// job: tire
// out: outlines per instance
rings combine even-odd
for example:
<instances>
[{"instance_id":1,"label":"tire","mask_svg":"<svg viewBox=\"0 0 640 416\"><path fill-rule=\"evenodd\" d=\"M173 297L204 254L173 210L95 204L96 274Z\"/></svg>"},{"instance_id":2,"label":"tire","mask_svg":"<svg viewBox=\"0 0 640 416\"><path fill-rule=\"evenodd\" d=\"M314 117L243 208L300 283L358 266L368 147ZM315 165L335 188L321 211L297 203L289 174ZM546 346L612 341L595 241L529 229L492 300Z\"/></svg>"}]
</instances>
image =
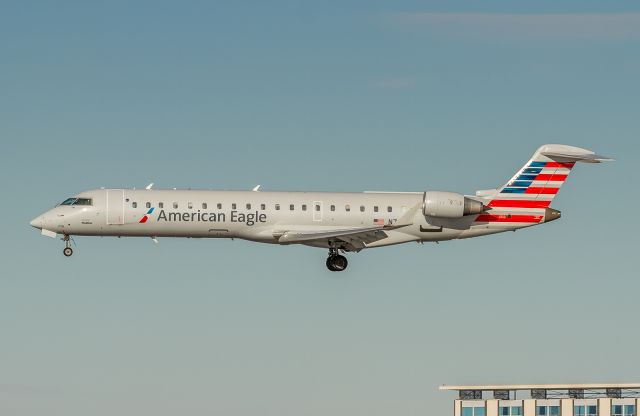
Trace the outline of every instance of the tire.
<instances>
[{"instance_id":1,"label":"tire","mask_svg":"<svg viewBox=\"0 0 640 416\"><path fill-rule=\"evenodd\" d=\"M339 255L335 256L332 263L335 270L336 271L343 271L347 268L348 264L347 258L345 256Z\"/></svg>"},{"instance_id":2,"label":"tire","mask_svg":"<svg viewBox=\"0 0 640 416\"><path fill-rule=\"evenodd\" d=\"M64 256L69 257L73 254L73 250L69 247L67 247L63 249L63 252Z\"/></svg>"},{"instance_id":3,"label":"tire","mask_svg":"<svg viewBox=\"0 0 640 416\"><path fill-rule=\"evenodd\" d=\"M335 272L343 271L347 268L348 262L346 257L341 255L334 255L336 256L331 256L327 258L326 265L329 270Z\"/></svg>"},{"instance_id":4,"label":"tire","mask_svg":"<svg viewBox=\"0 0 640 416\"><path fill-rule=\"evenodd\" d=\"M334 267L333 266L333 256L329 256L326 261L326 267L331 271L336 271Z\"/></svg>"}]
</instances>

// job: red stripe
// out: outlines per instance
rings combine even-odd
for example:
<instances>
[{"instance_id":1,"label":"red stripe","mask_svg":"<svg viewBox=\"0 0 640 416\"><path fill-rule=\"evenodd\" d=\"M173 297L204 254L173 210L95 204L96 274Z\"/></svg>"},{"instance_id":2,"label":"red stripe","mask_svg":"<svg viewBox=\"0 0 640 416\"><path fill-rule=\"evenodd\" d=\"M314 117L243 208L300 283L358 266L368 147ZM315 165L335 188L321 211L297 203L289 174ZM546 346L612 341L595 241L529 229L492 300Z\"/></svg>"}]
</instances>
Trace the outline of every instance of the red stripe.
<instances>
[{"instance_id":1,"label":"red stripe","mask_svg":"<svg viewBox=\"0 0 640 416\"><path fill-rule=\"evenodd\" d=\"M575 164L575 162L547 162L545 166L547 168L555 167L556 168L566 168L571 169Z\"/></svg>"},{"instance_id":2,"label":"red stripe","mask_svg":"<svg viewBox=\"0 0 640 416\"><path fill-rule=\"evenodd\" d=\"M493 200L487 205L490 207L505 207L528 208L545 208L550 205L551 201L535 200L517 200Z\"/></svg>"},{"instance_id":3,"label":"red stripe","mask_svg":"<svg viewBox=\"0 0 640 416\"><path fill-rule=\"evenodd\" d=\"M475 222L507 222L505 223L513 222L534 223L538 223L542 220L543 216L529 215L518 215L504 214L500 215L486 214L481 214L476 218Z\"/></svg>"},{"instance_id":4,"label":"red stripe","mask_svg":"<svg viewBox=\"0 0 640 416\"><path fill-rule=\"evenodd\" d=\"M538 174L534 180L541 181L545 180L550 181L564 181L569 176L565 174Z\"/></svg>"},{"instance_id":5,"label":"red stripe","mask_svg":"<svg viewBox=\"0 0 640 416\"><path fill-rule=\"evenodd\" d=\"M147 215L143 216L140 220L139 223L144 223L148 220L148 216Z\"/></svg>"},{"instance_id":6,"label":"red stripe","mask_svg":"<svg viewBox=\"0 0 640 416\"><path fill-rule=\"evenodd\" d=\"M525 193L528 194L555 194L558 192L559 188L555 188L537 187L530 187L526 189Z\"/></svg>"}]
</instances>

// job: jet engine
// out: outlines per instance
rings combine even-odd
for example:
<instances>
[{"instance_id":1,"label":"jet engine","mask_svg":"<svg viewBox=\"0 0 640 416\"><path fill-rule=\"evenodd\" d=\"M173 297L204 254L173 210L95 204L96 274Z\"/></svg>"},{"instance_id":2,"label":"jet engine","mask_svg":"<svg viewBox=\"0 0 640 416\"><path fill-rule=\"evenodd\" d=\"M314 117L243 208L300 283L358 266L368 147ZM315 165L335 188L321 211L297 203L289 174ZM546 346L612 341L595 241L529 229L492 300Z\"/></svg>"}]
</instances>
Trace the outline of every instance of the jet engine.
<instances>
[{"instance_id":1,"label":"jet engine","mask_svg":"<svg viewBox=\"0 0 640 416\"><path fill-rule=\"evenodd\" d=\"M427 216L443 218L460 218L466 215L472 215L479 214L487 210L487 207L479 201L466 197L461 194L451 192L433 191L429 191L424 194L423 214Z\"/></svg>"}]
</instances>

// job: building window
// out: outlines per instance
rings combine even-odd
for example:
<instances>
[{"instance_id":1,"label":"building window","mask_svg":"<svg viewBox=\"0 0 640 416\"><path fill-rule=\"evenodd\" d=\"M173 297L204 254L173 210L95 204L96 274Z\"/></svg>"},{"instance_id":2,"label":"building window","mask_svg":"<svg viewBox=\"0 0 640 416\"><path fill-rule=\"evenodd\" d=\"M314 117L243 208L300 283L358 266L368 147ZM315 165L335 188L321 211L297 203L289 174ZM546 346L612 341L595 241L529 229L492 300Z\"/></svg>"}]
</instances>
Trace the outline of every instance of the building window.
<instances>
[{"instance_id":1,"label":"building window","mask_svg":"<svg viewBox=\"0 0 640 416\"><path fill-rule=\"evenodd\" d=\"M365 206L360 206L360 210L361 212L365 212Z\"/></svg>"},{"instance_id":2,"label":"building window","mask_svg":"<svg viewBox=\"0 0 640 416\"><path fill-rule=\"evenodd\" d=\"M295 207L294 204L290 204L290 210L293 211Z\"/></svg>"},{"instance_id":3,"label":"building window","mask_svg":"<svg viewBox=\"0 0 640 416\"><path fill-rule=\"evenodd\" d=\"M264 211L266 209L266 205L264 203L260 205L260 209Z\"/></svg>"},{"instance_id":4,"label":"building window","mask_svg":"<svg viewBox=\"0 0 640 416\"><path fill-rule=\"evenodd\" d=\"M331 212L335 211L335 205L331 205L330 207L330 211L333 211Z\"/></svg>"},{"instance_id":5,"label":"building window","mask_svg":"<svg viewBox=\"0 0 640 416\"><path fill-rule=\"evenodd\" d=\"M188 209L192 209L193 207L193 206L192 202L188 202Z\"/></svg>"},{"instance_id":6,"label":"building window","mask_svg":"<svg viewBox=\"0 0 640 416\"><path fill-rule=\"evenodd\" d=\"M222 209L222 203L217 203L217 209Z\"/></svg>"},{"instance_id":7,"label":"building window","mask_svg":"<svg viewBox=\"0 0 640 416\"><path fill-rule=\"evenodd\" d=\"M462 410L462 416L485 416L485 408L483 407L463 407Z\"/></svg>"},{"instance_id":8,"label":"building window","mask_svg":"<svg viewBox=\"0 0 640 416\"><path fill-rule=\"evenodd\" d=\"M586 405L588 406L581 405L577 405L579 406L574 406L574 416L597 416L597 406L595 405Z\"/></svg>"},{"instance_id":9,"label":"building window","mask_svg":"<svg viewBox=\"0 0 640 416\"><path fill-rule=\"evenodd\" d=\"M307 210L307 206L306 204L302 204L302 211L306 211Z\"/></svg>"},{"instance_id":10,"label":"building window","mask_svg":"<svg viewBox=\"0 0 640 416\"><path fill-rule=\"evenodd\" d=\"M207 209L207 205L208 207L207 203L202 203L202 209Z\"/></svg>"},{"instance_id":11,"label":"building window","mask_svg":"<svg viewBox=\"0 0 640 416\"><path fill-rule=\"evenodd\" d=\"M280 204L275 204L275 210L280 210Z\"/></svg>"},{"instance_id":12,"label":"building window","mask_svg":"<svg viewBox=\"0 0 640 416\"><path fill-rule=\"evenodd\" d=\"M387 207L387 212L391 213L392 211L392 207L390 206Z\"/></svg>"},{"instance_id":13,"label":"building window","mask_svg":"<svg viewBox=\"0 0 640 416\"><path fill-rule=\"evenodd\" d=\"M150 202L146 202L146 208L151 208L151 203Z\"/></svg>"},{"instance_id":14,"label":"building window","mask_svg":"<svg viewBox=\"0 0 640 416\"><path fill-rule=\"evenodd\" d=\"M159 208L162 209L163 209L164 205L163 202L159 202L158 205Z\"/></svg>"},{"instance_id":15,"label":"building window","mask_svg":"<svg viewBox=\"0 0 640 416\"><path fill-rule=\"evenodd\" d=\"M634 405L612 405L611 408L611 415L614 416L636 416L636 406Z\"/></svg>"},{"instance_id":16,"label":"building window","mask_svg":"<svg viewBox=\"0 0 640 416\"><path fill-rule=\"evenodd\" d=\"M177 202L173 202L173 208L176 209L178 208L178 204Z\"/></svg>"},{"instance_id":17,"label":"building window","mask_svg":"<svg viewBox=\"0 0 640 416\"><path fill-rule=\"evenodd\" d=\"M349 212L350 210L350 205L345 205L345 211Z\"/></svg>"},{"instance_id":18,"label":"building window","mask_svg":"<svg viewBox=\"0 0 640 416\"><path fill-rule=\"evenodd\" d=\"M536 409L536 416L559 416L560 414L560 407L558 406L537 406Z\"/></svg>"},{"instance_id":19,"label":"building window","mask_svg":"<svg viewBox=\"0 0 640 416\"><path fill-rule=\"evenodd\" d=\"M523 415L522 410L522 406L500 406L499 409L499 416L521 416Z\"/></svg>"},{"instance_id":20,"label":"building window","mask_svg":"<svg viewBox=\"0 0 640 416\"><path fill-rule=\"evenodd\" d=\"M137 202L132 202L132 206L133 208L137 208Z\"/></svg>"},{"instance_id":21,"label":"building window","mask_svg":"<svg viewBox=\"0 0 640 416\"><path fill-rule=\"evenodd\" d=\"M232 203L232 209L234 209L234 211L237 207L236 203Z\"/></svg>"}]
</instances>

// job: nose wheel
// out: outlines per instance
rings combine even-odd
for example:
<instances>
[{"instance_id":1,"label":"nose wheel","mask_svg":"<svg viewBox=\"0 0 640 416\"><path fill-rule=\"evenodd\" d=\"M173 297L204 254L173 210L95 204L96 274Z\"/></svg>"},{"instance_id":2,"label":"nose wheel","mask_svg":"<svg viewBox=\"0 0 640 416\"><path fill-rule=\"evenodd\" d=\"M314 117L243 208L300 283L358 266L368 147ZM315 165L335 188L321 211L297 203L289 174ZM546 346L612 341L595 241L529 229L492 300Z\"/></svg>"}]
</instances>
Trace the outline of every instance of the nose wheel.
<instances>
[{"instance_id":1,"label":"nose wheel","mask_svg":"<svg viewBox=\"0 0 640 416\"><path fill-rule=\"evenodd\" d=\"M65 248L63 249L63 253L65 257L69 257L72 256L73 252L73 250L71 247L71 240L69 235L64 235L62 239L64 242L65 240Z\"/></svg>"},{"instance_id":2,"label":"nose wheel","mask_svg":"<svg viewBox=\"0 0 640 416\"><path fill-rule=\"evenodd\" d=\"M348 264L347 258L345 256L338 254L338 250L333 248L329 250L329 255L326 261L326 265L329 270L336 272L343 271L347 268Z\"/></svg>"}]
</instances>

